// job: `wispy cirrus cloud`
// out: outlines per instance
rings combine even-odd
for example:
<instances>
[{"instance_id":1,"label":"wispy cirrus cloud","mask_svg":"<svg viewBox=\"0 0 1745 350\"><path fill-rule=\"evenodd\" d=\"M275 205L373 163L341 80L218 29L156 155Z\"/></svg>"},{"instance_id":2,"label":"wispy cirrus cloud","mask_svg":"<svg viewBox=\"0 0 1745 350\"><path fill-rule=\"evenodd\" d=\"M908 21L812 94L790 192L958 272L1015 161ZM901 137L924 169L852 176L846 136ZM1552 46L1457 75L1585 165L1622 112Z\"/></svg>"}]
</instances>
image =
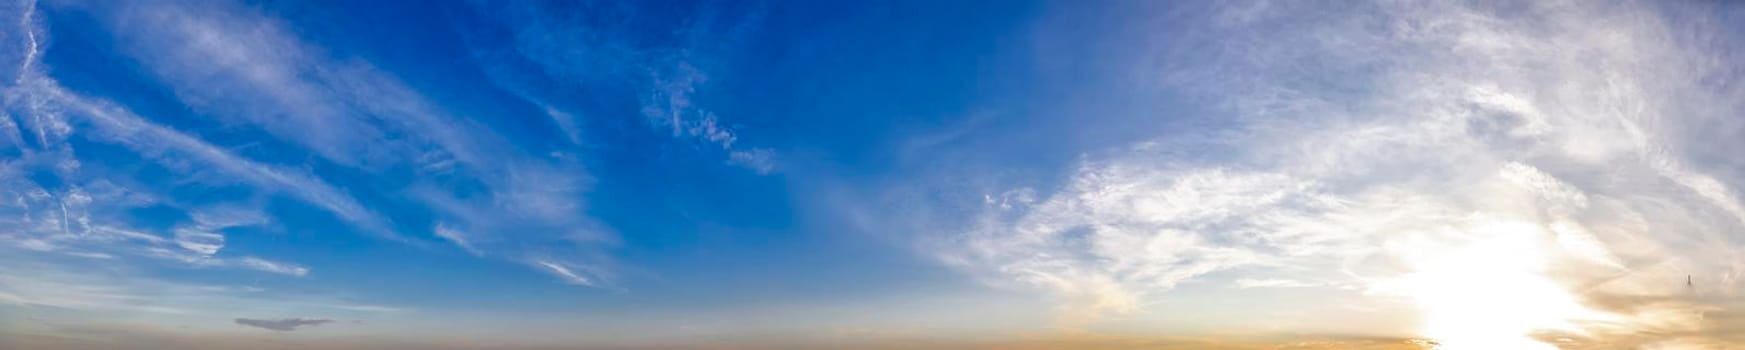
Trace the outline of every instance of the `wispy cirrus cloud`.
<instances>
[{"instance_id":1,"label":"wispy cirrus cloud","mask_svg":"<svg viewBox=\"0 0 1745 350\"><path fill-rule=\"evenodd\" d=\"M215 124L213 129L180 130L139 115L118 104L68 91L38 67L36 36L32 36L19 79L9 94L20 130L35 130L43 151L26 151L43 160L13 163L23 168L55 163L75 175L80 161L101 165L108 160L77 158L64 139L87 138L126 148L196 181L288 196L320 207L358 231L420 245L426 237L448 241L466 252L521 261L535 255L575 265L601 263L602 255L592 253L613 234L584 215L581 196L592 184L577 158L565 152L523 151L476 119L461 117L422 97L419 92L369 62L305 42L285 23L239 3L159 4L121 8L95 3L56 4L57 10L86 12L122 40L122 52L138 61L144 72L172 90L177 100L207 119L194 125ZM300 168L275 163L254 153L242 154L205 140L231 130L263 133L271 155L304 152L316 156ZM177 227L165 235L183 251L204 256L220 254L224 225L195 223ZM302 267L256 258L229 261L210 257L205 264L242 267L290 275L307 273ZM394 218L370 209L383 197L410 201L436 217ZM336 167L351 175L393 180L353 182L344 188L333 186ZM34 7L23 15L23 26L46 39L45 30L30 20ZM408 167L417 173L412 177L388 176ZM75 189L58 202L78 204ZM204 203L172 203L168 206L196 206ZM180 256L160 249L157 256ZM50 198L63 189L47 188ZM268 214L256 221L277 220Z\"/></svg>"},{"instance_id":2,"label":"wispy cirrus cloud","mask_svg":"<svg viewBox=\"0 0 1745 350\"><path fill-rule=\"evenodd\" d=\"M569 265L559 261L544 259L534 259L532 263L546 270L550 273L560 278L569 284L591 286L596 285L597 282L590 279L588 274L584 274L578 267Z\"/></svg>"},{"instance_id":3,"label":"wispy cirrus cloud","mask_svg":"<svg viewBox=\"0 0 1745 350\"><path fill-rule=\"evenodd\" d=\"M1745 243L1725 233L1745 230L1739 195L1745 167L1717 156L1742 145L1741 87L1715 82L1737 80L1741 43L1716 36L1725 23L1704 5L1652 6L1636 3L1543 2L1506 10L1469 4L1398 2L1362 5L1357 12L1319 10L1307 5L1257 2L1250 6L1209 6L1210 19L1170 25L1195 27L1204 37L1146 36L1120 37L1137 73L1159 96L1176 96L1212 107L1209 116L1171 116L1216 128L1156 131L1153 140L1115 149L1087 149L1058 185L1003 186L963 180L918 186L924 195L894 196L898 207L942 209L966 215L923 214L891 230L919 230L924 248L950 264L997 284L1034 287L1060 295L1071 321L1104 319L1113 314L1144 314L1184 283L1337 289L1419 303L1430 329L1489 329L1485 336L1544 347L1517 329L1539 329L1592 345L1676 329L1699 338L1732 329L1727 320L1698 321L1647 303L1595 304L1621 294L1681 299L1682 277L1689 273L1723 289L1738 286ZM1535 298L1557 306L1537 321L1499 328L1460 324L1472 310L1521 313L1502 303L1460 304L1459 290L1480 284L1503 290L1496 299ZM1463 279L1473 276L1555 281L1512 284ZM1490 261L1480 251L1517 252L1518 260ZM1269 275L1317 281L1316 285L1265 279ZM1604 319L1563 332L1566 322ZM908 210L880 216L904 218ZM1728 303L1701 302L1723 310Z\"/></svg>"},{"instance_id":4,"label":"wispy cirrus cloud","mask_svg":"<svg viewBox=\"0 0 1745 350\"><path fill-rule=\"evenodd\" d=\"M10 304L25 306L37 306L69 309L170 314L181 314L189 312L181 307L151 302L149 295L133 293L134 289L127 285L86 283L75 278L63 278L64 276L45 277L21 274L20 271L5 271L0 276L0 299Z\"/></svg>"},{"instance_id":5,"label":"wispy cirrus cloud","mask_svg":"<svg viewBox=\"0 0 1745 350\"><path fill-rule=\"evenodd\" d=\"M442 223L438 223L433 230L435 235L440 238L444 239L466 251L474 255L482 255L483 253L475 247L465 233Z\"/></svg>"},{"instance_id":6,"label":"wispy cirrus cloud","mask_svg":"<svg viewBox=\"0 0 1745 350\"><path fill-rule=\"evenodd\" d=\"M499 12L501 23L515 35L512 48L480 47L478 56L492 59L485 62L497 83L539 106L573 142L581 143L578 123L574 114L546 101L562 100L562 91L604 88L634 96L640 103L637 112L646 123L678 140L705 144L722 154L727 162L765 175L777 170L778 153L770 148L744 145L740 128L705 106L698 97L706 89L710 76L705 66L714 62L712 56L729 53L762 18L760 10L734 17L709 6L698 9L681 23L670 23L677 29L674 37L658 40L637 40L625 23L581 17L558 16L537 7L513 7L500 9L493 6L480 6L488 12ZM648 15L627 7L604 5L591 10L614 14L603 18L641 18ZM508 67L522 63L536 67L525 72ZM558 93L533 88L556 84Z\"/></svg>"},{"instance_id":7,"label":"wispy cirrus cloud","mask_svg":"<svg viewBox=\"0 0 1745 350\"><path fill-rule=\"evenodd\" d=\"M379 310L345 309L345 304L319 296L284 294L252 286L199 284L165 280L144 272L150 270L136 265L82 264L60 264L14 255L4 260L5 268L0 268L0 303L24 307L25 312L57 312L67 310L83 312L99 312L112 315L156 315L166 317L209 317L223 312L277 310L306 310L326 312L345 310L364 312L384 312Z\"/></svg>"},{"instance_id":8,"label":"wispy cirrus cloud","mask_svg":"<svg viewBox=\"0 0 1745 350\"><path fill-rule=\"evenodd\" d=\"M736 149L734 145L739 138L736 133L728 128L715 113L696 105L693 96L707 80L707 76L688 61L689 54L688 49L681 49L676 63L670 67L658 67L650 68L651 89L643 95L642 114L654 124L669 127L673 138L690 138L711 143L728 153L728 162L756 171L761 174L767 174L775 169L774 151L764 148Z\"/></svg>"},{"instance_id":9,"label":"wispy cirrus cloud","mask_svg":"<svg viewBox=\"0 0 1745 350\"><path fill-rule=\"evenodd\" d=\"M217 207L187 210L193 217L186 224L162 234L143 232L125 218L126 211L149 206L187 206L162 200L157 189L140 188L130 175L103 173L84 164L92 160L78 158L70 142L75 139L122 146L138 154L141 159L168 167L186 167L190 161L210 165L197 170L188 167L190 177L215 184L242 183L266 189L282 189L283 193L309 202L355 222L370 224L378 220L348 196L320 181L295 172L253 162L175 130L157 125L119 106L70 92L45 75L40 60L42 29L34 20L34 3L27 3L17 22L25 42L12 81L5 90L9 123L31 131L29 141L14 142L17 157L4 160L0 180L8 185L0 221L10 224L0 235L13 239L17 248L91 258L144 257L176 261L198 267L233 266L297 276L305 275L308 269L284 263L260 264L269 261L256 257L228 258L214 257L224 245L223 228L259 225L269 220L256 212L245 209ZM46 171L57 180L48 183L25 174ZM196 176L208 172L223 175L211 177Z\"/></svg>"},{"instance_id":10,"label":"wispy cirrus cloud","mask_svg":"<svg viewBox=\"0 0 1745 350\"><path fill-rule=\"evenodd\" d=\"M249 268L261 271L300 277L308 274L309 269L305 267L262 259L254 257L245 257L237 260L236 264Z\"/></svg>"}]
</instances>

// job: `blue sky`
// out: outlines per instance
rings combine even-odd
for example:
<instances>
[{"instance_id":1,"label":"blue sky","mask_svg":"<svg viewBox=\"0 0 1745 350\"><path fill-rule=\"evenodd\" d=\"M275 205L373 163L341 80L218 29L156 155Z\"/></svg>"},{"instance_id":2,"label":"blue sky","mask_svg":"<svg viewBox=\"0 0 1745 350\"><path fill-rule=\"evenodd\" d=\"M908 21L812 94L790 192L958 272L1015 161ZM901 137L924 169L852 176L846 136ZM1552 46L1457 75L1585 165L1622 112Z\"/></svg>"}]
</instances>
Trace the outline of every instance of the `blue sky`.
<instances>
[{"instance_id":1,"label":"blue sky","mask_svg":"<svg viewBox=\"0 0 1745 350\"><path fill-rule=\"evenodd\" d=\"M575 2L7 1L0 38L5 117L0 126L0 345L29 349L136 347L334 349L395 348L1250 348L1311 341L1328 348L1407 348L1432 340L1450 349L1714 348L1742 342L1737 288L1745 284L1745 157L1745 85L1740 85L1745 7L1705 2L1083 2L581 1Z\"/></svg>"}]
</instances>

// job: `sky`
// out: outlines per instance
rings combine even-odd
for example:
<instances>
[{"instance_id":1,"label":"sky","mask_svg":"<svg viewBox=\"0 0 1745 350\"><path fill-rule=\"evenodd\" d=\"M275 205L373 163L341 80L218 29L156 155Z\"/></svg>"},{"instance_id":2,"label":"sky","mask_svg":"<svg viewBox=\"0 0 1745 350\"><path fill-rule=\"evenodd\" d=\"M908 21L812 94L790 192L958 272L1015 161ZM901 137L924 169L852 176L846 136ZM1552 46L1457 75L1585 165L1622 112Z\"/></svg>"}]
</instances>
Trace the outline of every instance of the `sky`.
<instances>
[{"instance_id":1,"label":"sky","mask_svg":"<svg viewBox=\"0 0 1745 350\"><path fill-rule=\"evenodd\" d=\"M171 1L3 0L0 13L0 349L112 349L1717 349L1745 346L1745 4L1726 1L450 1Z\"/></svg>"}]
</instances>

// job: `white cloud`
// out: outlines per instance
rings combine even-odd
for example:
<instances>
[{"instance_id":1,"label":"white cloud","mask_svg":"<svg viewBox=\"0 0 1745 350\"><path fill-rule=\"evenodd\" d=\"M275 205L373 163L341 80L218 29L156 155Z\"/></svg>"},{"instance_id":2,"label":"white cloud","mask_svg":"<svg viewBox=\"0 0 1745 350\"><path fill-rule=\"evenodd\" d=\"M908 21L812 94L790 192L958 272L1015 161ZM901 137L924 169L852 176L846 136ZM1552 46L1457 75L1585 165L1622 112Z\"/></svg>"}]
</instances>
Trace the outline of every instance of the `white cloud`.
<instances>
[{"instance_id":1,"label":"white cloud","mask_svg":"<svg viewBox=\"0 0 1745 350\"><path fill-rule=\"evenodd\" d=\"M224 245L225 239L223 235L215 233L198 231L190 229L177 229L175 232L175 241L176 245L186 250L199 254L200 256L207 257L217 253Z\"/></svg>"},{"instance_id":2,"label":"white cloud","mask_svg":"<svg viewBox=\"0 0 1745 350\"><path fill-rule=\"evenodd\" d=\"M561 279L566 283L576 285L592 286L596 285L594 280L576 270L576 267L564 262L546 259L534 259L532 263L544 269L548 272Z\"/></svg>"},{"instance_id":3,"label":"white cloud","mask_svg":"<svg viewBox=\"0 0 1745 350\"><path fill-rule=\"evenodd\" d=\"M153 313L186 313L186 309L159 305L151 302L151 298L131 292L130 288L101 284L82 283L78 281L70 281L71 278L42 278L19 274L15 271L0 270L0 298L17 305L30 306L41 306L82 310L108 310Z\"/></svg>"},{"instance_id":4,"label":"white cloud","mask_svg":"<svg viewBox=\"0 0 1745 350\"><path fill-rule=\"evenodd\" d=\"M740 35L759 19L755 13L723 30L716 27L716 13L701 13L698 20L682 24L680 42L669 45L650 45L646 43L624 42L614 31L620 28L601 27L596 23L576 23L567 18L552 17L536 6L511 11L504 20L516 32L517 40L513 53L539 65L541 73L574 80L625 79L637 90L643 119L653 127L662 129L674 139L702 142L726 155L728 164L744 167L762 174L769 174L778 168L774 151L767 148L745 147L740 144L742 134L737 127L697 101L697 95L706 88L710 78L703 66L707 63L708 53L737 44ZM524 100L541 107L572 140L579 143L573 116L545 102L544 98L528 93L522 78L503 69L490 71L497 83L517 92ZM502 53L488 52L480 56L494 56Z\"/></svg>"},{"instance_id":5,"label":"white cloud","mask_svg":"<svg viewBox=\"0 0 1745 350\"><path fill-rule=\"evenodd\" d=\"M142 241L147 243L158 244L164 243L166 240L162 237L146 233L119 228L104 226L96 226L93 232L103 235L104 239L109 239L106 237L113 237L118 239L137 240Z\"/></svg>"},{"instance_id":6,"label":"white cloud","mask_svg":"<svg viewBox=\"0 0 1745 350\"><path fill-rule=\"evenodd\" d=\"M1289 288L1312 287L1320 286L1318 284L1296 280L1288 279L1257 279L1244 278L1233 281L1238 288L1246 289L1255 288Z\"/></svg>"},{"instance_id":7,"label":"white cloud","mask_svg":"<svg viewBox=\"0 0 1745 350\"><path fill-rule=\"evenodd\" d=\"M1195 281L1251 287L1299 286L1312 289L1377 284L1434 267L1418 263L1481 242L1531 236L1547 257L1525 263L1586 298L1678 295L1682 275L1735 276L1745 270L1745 243L1725 233L1745 230L1736 176L1745 173L1736 163L1699 165L1693 157L1745 149L1745 139L1692 136L1739 135L1744 89L1705 83L1737 78L1737 48L1710 42L1715 20L1658 17L1687 13L1628 4L1543 2L1508 11L1450 3L1388 2L1353 13L1292 4L1247 10L1223 23L1195 23L1219 43L1206 50L1148 52L1136 76L1158 77L1169 91L1212 104L1213 114L1205 129L1160 130L1158 138L1127 149L1087 152L1060 187L1010 186L973 193L981 201L965 224L948 217L919 225L944 234L923 238L926 247L951 264L1000 284L1028 286L1062 295L1070 314L1140 312L1180 284ZM1651 320L1654 306L1585 305L1601 312ZM1723 288L1738 288L1745 279L1718 277ZM1684 331L1714 331L1718 324L1696 323ZM1171 48L1198 38L1165 37ZM1289 276L1294 281L1260 279L1253 276Z\"/></svg>"},{"instance_id":8,"label":"white cloud","mask_svg":"<svg viewBox=\"0 0 1745 350\"><path fill-rule=\"evenodd\" d=\"M673 137L688 137L709 142L728 152L730 163L751 169L761 174L767 174L774 170L773 151L761 148L749 149L736 149L734 144L739 138L737 134L721 123L716 114L706 109L696 106L692 96L707 79L707 75L682 57L671 67L651 69L651 90L643 96L643 115L656 124L669 127Z\"/></svg>"},{"instance_id":9,"label":"white cloud","mask_svg":"<svg viewBox=\"0 0 1745 350\"><path fill-rule=\"evenodd\" d=\"M578 118L571 114L544 103L535 101L562 131L571 143L579 145L583 143L581 131ZM532 100L530 97L523 97L527 99Z\"/></svg>"},{"instance_id":10,"label":"white cloud","mask_svg":"<svg viewBox=\"0 0 1745 350\"><path fill-rule=\"evenodd\" d=\"M6 87L6 98L19 104L9 104L9 111L21 113L19 124L35 130L40 153L25 150L27 156L57 158L61 173L79 171L79 160L74 158L65 140L74 133L75 123L87 129L78 131L81 137L127 146L142 156L172 167L185 167L188 160L201 162L226 175L226 181L240 181L265 189L283 189L283 193L320 206L348 221L380 231L386 224L343 192L311 176L242 158L187 134L151 122L113 103L79 95L63 89L57 81L47 76L36 63L39 53L38 37L42 29L34 20L33 4L20 14L19 25L29 40L14 82ZM82 233L91 224L89 216L72 214L86 212L84 207L90 204L90 196L74 186L61 201L64 232L78 227ZM141 204L139 198L119 197L123 203ZM110 190L128 191L110 186Z\"/></svg>"},{"instance_id":11,"label":"white cloud","mask_svg":"<svg viewBox=\"0 0 1745 350\"><path fill-rule=\"evenodd\" d=\"M433 230L435 235L440 238L447 240L471 254L476 255L482 255L482 252L473 246L463 233L443 223L439 223Z\"/></svg>"},{"instance_id":12,"label":"white cloud","mask_svg":"<svg viewBox=\"0 0 1745 350\"><path fill-rule=\"evenodd\" d=\"M105 102L94 102L61 89L50 81L45 80L40 82L44 89L30 92L63 104L69 111L68 115L84 118L93 128L86 136L127 146L144 155L153 156L164 162L176 162L185 157L215 166L217 170L263 189L280 189L285 194L322 207L342 219L375 232L388 235L385 220L368 210L345 193L312 176L247 160L190 136L150 122L121 108Z\"/></svg>"},{"instance_id":13,"label":"white cloud","mask_svg":"<svg viewBox=\"0 0 1745 350\"><path fill-rule=\"evenodd\" d=\"M25 239L16 241L15 245L21 248L37 251L51 251L56 250L56 247L52 244L46 241L38 239Z\"/></svg>"},{"instance_id":14,"label":"white cloud","mask_svg":"<svg viewBox=\"0 0 1745 350\"><path fill-rule=\"evenodd\" d=\"M767 149L759 148L754 149L730 151L729 160L731 163L751 169L761 174L769 174L775 170L776 162L774 158L774 152Z\"/></svg>"},{"instance_id":15,"label":"white cloud","mask_svg":"<svg viewBox=\"0 0 1745 350\"><path fill-rule=\"evenodd\" d=\"M305 267L262 259L254 257L244 257L235 261L235 264L248 268L262 271L292 276L299 277L303 277L307 275L309 270Z\"/></svg>"},{"instance_id":16,"label":"white cloud","mask_svg":"<svg viewBox=\"0 0 1745 350\"><path fill-rule=\"evenodd\" d=\"M236 314L273 314L289 312L329 313L334 312L398 312L406 309L366 304L351 298L340 300L325 295L288 290L269 290L254 286L198 284L165 279L135 264L58 264L47 261L33 261L30 256L0 255L0 303L22 306L25 314L51 316L64 311L90 312L113 318L130 318L137 317L165 322L189 322L196 327L220 325ZM299 274L308 272L305 268L256 258L245 258L226 263L251 263L281 269L283 274Z\"/></svg>"},{"instance_id":17,"label":"white cloud","mask_svg":"<svg viewBox=\"0 0 1745 350\"><path fill-rule=\"evenodd\" d=\"M303 42L289 25L242 4L220 2L195 5L168 3L118 7L97 3L67 3L66 11L83 11L120 38L121 52L136 59L142 71L160 80L184 105L222 125L201 131L259 131L349 170L375 176L405 165L422 172L410 181L344 189L331 184L313 167L293 167L250 158L206 141L201 133L171 128L109 101L69 91L35 65L36 40L44 31L25 10L21 23L30 41L17 82L7 87L8 111L20 114L18 128L34 131L41 151L27 153L68 165L65 174L100 177L104 174L82 174L68 140L75 137L125 147L194 183L244 186L263 193L279 194L315 205L362 232L400 241L423 243L394 231L399 225L353 196L351 190L413 194L411 199L431 210L446 229L431 233L437 239L450 240L477 256L496 249L511 257L549 241L568 241L579 227L589 228L593 237L612 235L585 215L582 194L593 184L577 158L526 154L480 121L450 114L389 73L367 62ZM48 188L52 203L66 210L49 218L31 218L26 224L82 233L95 224L135 233L116 222L95 222L84 206L95 205L114 212L116 202L80 201L80 193ZM270 225L276 218L244 205L189 211L194 220L176 228L216 234L228 227ZM292 271L238 261L219 263L167 251L148 242L145 255L209 265L253 267L271 272ZM184 234L175 242L194 255L212 255L220 249L209 236ZM172 197L169 207L204 207L207 203L176 203ZM572 117L562 126L579 142ZM29 202L32 216L44 211L38 202ZM525 232L510 236L491 236L506 232ZM21 177L0 179L31 182Z\"/></svg>"}]
</instances>

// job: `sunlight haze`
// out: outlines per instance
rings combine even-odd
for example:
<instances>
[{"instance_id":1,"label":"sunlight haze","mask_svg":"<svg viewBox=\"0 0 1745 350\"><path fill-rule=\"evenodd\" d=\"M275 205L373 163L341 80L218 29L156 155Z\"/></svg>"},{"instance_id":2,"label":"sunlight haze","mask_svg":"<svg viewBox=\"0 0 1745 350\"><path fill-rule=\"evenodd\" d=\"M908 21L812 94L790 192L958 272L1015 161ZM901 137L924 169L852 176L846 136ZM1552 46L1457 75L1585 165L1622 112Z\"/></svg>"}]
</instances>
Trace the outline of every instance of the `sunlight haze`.
<instances>
[{"instance_id":1,"label":"sunlight haze","mask_svg":"<svg viewBox=\"0 0 1745 350\"><path fill-rule=\"evenodd\" d=\"M1745 348L1745 3L1734 1L1183 1L381 0L0 0L0 315L0 349L311 349L1357 349L1519 350Z\"/></svg>"}]
</instances>

